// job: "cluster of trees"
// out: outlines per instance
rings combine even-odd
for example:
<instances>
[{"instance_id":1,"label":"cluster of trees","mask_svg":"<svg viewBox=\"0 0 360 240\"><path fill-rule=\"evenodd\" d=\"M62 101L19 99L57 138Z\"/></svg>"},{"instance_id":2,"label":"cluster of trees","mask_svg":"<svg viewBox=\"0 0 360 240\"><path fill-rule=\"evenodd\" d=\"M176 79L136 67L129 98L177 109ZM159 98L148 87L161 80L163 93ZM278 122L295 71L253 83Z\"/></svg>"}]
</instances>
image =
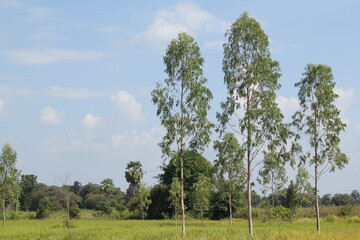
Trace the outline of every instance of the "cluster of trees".
<instances>
[{"instance_id":1,"label":"cluster of trees","mask_svg":"<svg viewBox=\"0 0 360 240\"><path fill-rule=\"evenodd\" d=\"M306 163L314 167L314 192L317 224L317 229L320 233L320 215L319 211L318 182L322 174L342 168L348 163L348 158L339 148L340 139L339 134L347 127L339 117L340 113L334 103L337 96L334 91L335 84L330 66L318 64L307 64L301 80L294 85L299 89L298 94L300 109L294 113L291 123L285 123L280 109L276 102L276 92L281 87L278 81L281 75L279 63L271 58L268 38L257 21L245 12L234 22L226 33L227 41L224 45L224 54L223 63L224 81L227 91L227 97L221 104L222 112L217 113L218 123L216 129L223 138L221 142L217 142L214 146L218 151L217 174L225 193L231 214L234 195L240 193L238 186L245 186L246 200L249 234L253 236L252 212L253 190L255 170L259 166L260 183L270 188L273 196L286 179L286 163L293 167L300 166L298 178L304 178L307 173L303 167ZM215 125L207 120L207 115L212 97L212 93L205 85L207 80L203 75L202 67L204 60L201 56L199 47L194 38L185 33L179 33L177 38L171 41L164 56L165 70L168 76L164 81L160 81L152 92L152 101L157 107L157 113L166 131L160 145L165 160L174 159L179 170L180 194L180 206L182 218L182 234L185 235L186 180L185 176L187 159L185 153L191 151L201 153L210 142L211 131ZM295 187L302 191L306 191L306 181L298 181L303 183ZM304 153L299 141L308 142L306 149L311 149ZM306 137L301 140L299 133L303 133Z\"/></svg>"}]
</instances>

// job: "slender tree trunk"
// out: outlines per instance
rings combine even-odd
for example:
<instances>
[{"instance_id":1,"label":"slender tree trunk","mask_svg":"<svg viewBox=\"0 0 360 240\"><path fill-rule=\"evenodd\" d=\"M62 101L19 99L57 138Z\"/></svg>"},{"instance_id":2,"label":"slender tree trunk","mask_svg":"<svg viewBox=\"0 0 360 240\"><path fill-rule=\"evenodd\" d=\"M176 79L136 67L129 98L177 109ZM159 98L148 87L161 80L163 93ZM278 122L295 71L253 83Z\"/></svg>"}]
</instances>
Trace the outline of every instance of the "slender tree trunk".
<instances>
[{"instance_id":1,"label":"slender tree trunk","mask_svg":"<svg viewBox=\"0 0 360 240\"><path fill-rule=\"evenodd\" d=\"M202 226L203 224L203 219L204 221L203 216L203 206L201 206L201 216Z\"/></svg>"},{"instance_id":2,"label":"slender tree trunk","mask_svg":"<svg viewBox=\"0 0 360 240\"><path fill-rule=\"evenodd\" d=\"M315 199L316 220L317 226L317 230L320 234L320 212L319 208L318 191L318 179L319 175L318 170L319 163L318 158L318 141L317 116L317 111L315 109L315 123L314 142L314 156L315 174L315 187L314 191Z\"/></svg>"},{"instance_id":3,"label":"slender tree trunk","mask_svg":"<svg viewBox=\"0 0 360 240\"><path fill-rule=\"evenodd\" d=\"M252 196L251 179L251 173L250 164L248 161L247 185L247 189L248 197L247 195L248 209L248 228L250 236L253 236L253 232L252 215Z\"/></svg>"},{"instance_id":4,"label":"slender tree trunk","mask_svg":"<svg viewBox=\"0 0 360 240\"><path fill-rule=\"evenodd\" d=\"M247 189L248 215L248 227L249 233L252 238L253 234L253 230L252 215L252 200L251 173L251 160L252 162L251 155L251 122L249 117L248 116L247 123ZM247 93L247 99L246 112L249 112L250 108L250 97L249 93L250 91L248 88Z\"/></svg>"},{"instance_id":5,"label":"slender tree trunk","mask_svg":"<svg viewBox=\"0 0 360 240\"><path fill-rule=\"evenodd\" d=\"M319 207L318 190L318 165L317 156L315 156L315 187L314 191L315 196L316 208L315 206L316 212L316 216L317 230L320 234L320 212Z\"/></svg>"},{"instance_id":6,"label":"slender tree trunk","mask_svg":"<svg viewBox=\"0 0 360 240\"><path fill-rule=\"evenodd\" d=\"M143 227L144 225L144 210L142 207L141 211L142 225Z\"/></svg>"},{"instance_id":7,"label":"slender tree trunk","mask_svg":"<svg viewBox=\"0 0 360 240\"><path fill-rule=\"evenodd\" d=\"M185 228L185 213L184 196L184 177L183 154L181 154L180 160L181 176L180 175L181 181L181 204L182 222L182 234L184 237L186 233Z\"/></svg>"},{"instance_id":8,"label":"slender tree trunk","mask_svg":"<svg viewBox=\"0 0 360 240\"><path fill-rule=\"evenodd\" d=\"M18 197L19 197L17 193L16 198L16 215L18 215L19 203Z\"/></svg>"},{"instance_id":9,"label":"slender tree trunk","mask_svg":"<svg viewBox=\"0 0 360 240\"><path fill-rule=\"evenodd\" d=\"M270 181L272 181L271 184L272 200L272 206L274 209L275 205L275 201L274 190L274 186L273 179ZM274 176L271 177L274 178Z\"/></svg>"},{"instance_id":10,"label":"slender tree trunk","mask_svg":"<svg viewBox=\"0 0 360 240\"><path fill-rule=\"evenodd\" d=\"M6 215L5 211L6 213L6 201L5 203L6 199L5 201L5 195L2 202L3 216L3 228L5 228Z\"/></svg>"},{"instance_id":11,"label":"slender tree trunk","mask_svg":"<svg viewBox=\"0 0 360 240\"><path fill-rule=\"evenodd\" d=\"M230 225L233 225L232 212L232 202L231 197L232 199L231 193L229 193L229 200L228 198L229 202L229 211Z\"/></svg>"},{"instance_id":12,"label":"slender tree trunk","mask_svg":"<svg viewBox=\"0 0 360 240\"><path fill-rule=\"evenodd\" d=\"M67 203L67 224L69 239L71 236L70 221L70 209L69 196L66 197Z\"/></svg>"}]
</instances>

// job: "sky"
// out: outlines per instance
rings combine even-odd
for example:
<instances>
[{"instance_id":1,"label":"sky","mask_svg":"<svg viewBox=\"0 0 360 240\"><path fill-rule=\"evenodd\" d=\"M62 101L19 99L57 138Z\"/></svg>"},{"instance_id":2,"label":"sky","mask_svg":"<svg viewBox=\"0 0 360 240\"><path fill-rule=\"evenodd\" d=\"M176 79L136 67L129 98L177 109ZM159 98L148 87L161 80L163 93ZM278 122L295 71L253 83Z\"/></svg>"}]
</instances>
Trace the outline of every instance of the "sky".
<instances>
[{"instance_id":1,"label":"sky","mask_svg":"<svg viewBox=\"0 0 360 240\"><path fill-rule=\"evenodd\" d=\"M341 112L341 119L348 124L346 130L342 135L341 149L350 157L350 163L341 171L324 175L320 181L320 193L349 193L355 189L359 190L360 150L359 72L360 60L360 16L358 12L360 4L357 0L331 1L258 1L242 0L204 1L146 0L124 1L34 1L0 0L0 146L7 142L18 152L17 168L24 174L36 174L39 181L50 185L59 184L56 179L70 175L70 181L99 183L106 178L114 179L115 185L125 191L128 185L124 176L126 165L129 161L140 161L146 174L144 180L149 186L157 183L155 176L161 172L159 167L163 162L158 144L164 133L150 95L157 83L165 78L163 59L167 44L182 30L193 36L200 47L205 61L203 68L207 83L214 96L208 118L216 124L216 112L220 110L220 102L225 99L226 93L222 72L223 44L226 40L225 33L233 22L245 11L259 21L269 39L272 58L280 63L282 76L279 81L283 87L277 92L277 101L288 122L298 107L297 90L294 86L302 77L306 63L325 64L332 67L338 98L336 103ZM210 144L203 154L211 162L217 157ZM219 137L214 133L212 137L215 141Z\"/></svg>"}]
</instances>

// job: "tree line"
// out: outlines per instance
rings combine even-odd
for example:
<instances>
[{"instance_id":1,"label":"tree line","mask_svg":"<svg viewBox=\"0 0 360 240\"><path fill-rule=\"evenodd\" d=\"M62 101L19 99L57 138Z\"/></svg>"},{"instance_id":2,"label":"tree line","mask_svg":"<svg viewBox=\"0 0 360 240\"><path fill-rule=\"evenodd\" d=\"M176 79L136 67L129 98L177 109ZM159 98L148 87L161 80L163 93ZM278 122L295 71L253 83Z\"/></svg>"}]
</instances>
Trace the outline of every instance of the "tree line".
<instances>
[{"instance_id":1,"label":"tree line","mask_svg":"<svg viewBox=\"0 0 360 240\"><path fill-rule=\"evenodd\" d=\"M257 21L245 12L234 22L226 33L227 41L224 45L223 69L225 86L228 96L220 103L221 111L216 114L218 122L213 124L207 119L212 93L206 86L207 80L203 75L202 66L205 60L201 57L200 48L192 36L182 32L168 44L164 58L165 70L167 78L157 84L151 95L165 133L159 145L162 151L164 160L163 173L159 175L159 184L148 189L142 181L144 173L140 162L129 162L125 175L129 186L125 194L115 187L111 179L106 179L98 185L89 183L83 186L79 183L70 186L66 185L60 188L66 196L66 203L69 217L71 206L99 210L98 214L107 213L112 209L117 209L120 214L139 215L143 220L146 216L150 218L181 217L182 234L186 233L186 212L200 217L221 218L228 217L231 225L233 214L241 212L248 220L249 235L253 236L253 206L257 206L257 198L261 199L252 188L257 181L262 187L263 194L269 193L268 206L273 214L294 216L294 210L299 206L305 206L310 202L314 204L317 222L317 229L320 233L320 215L319 178L327 172L343 168L350 159L339 149L340 135L346 127L334 102L338 96L334 91L335 84L331 68L321 64L307 64L302 79L294 85L298 88L299 109L293 114L291 122L286 123L279 107L276 102L276 92L281 86L278 81L281 76L279 63L272 59L269 49L269 40ZM36 182L36 176L26 175L20 182L19 173L15 167L10 145L4 145L1 166L2 205L4 209L11 196L22 199L18 193L24 190L24 182ZM200 155L209 146L213 129L220 135L213 146L217 153L214 165ZM21 203L20 207L27 210L39 210L40 206L52 205L61 198L40 197L38 203ZM297 169L297 175L284 192L284 186L287 181L286 166ZM59 187L43 187L50 192L56 192ZM314 179L313 187L309 182L309 176ZM313 173L306 171L310 165L313 169ZM14 187L23 185L22 189ZM331 201L340 197L334 196ZM281 205L287 208L276 208ZM255 179L257 170L259 177Z\"/></svg>"}]
</instances>

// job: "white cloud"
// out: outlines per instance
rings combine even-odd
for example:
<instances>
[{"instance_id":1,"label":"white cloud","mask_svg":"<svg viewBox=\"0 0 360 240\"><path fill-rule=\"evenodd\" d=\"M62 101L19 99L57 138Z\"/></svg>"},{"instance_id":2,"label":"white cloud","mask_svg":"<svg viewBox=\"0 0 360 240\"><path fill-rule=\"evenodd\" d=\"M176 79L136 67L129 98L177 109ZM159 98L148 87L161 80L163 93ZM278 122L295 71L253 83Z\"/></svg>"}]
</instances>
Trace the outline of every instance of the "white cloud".
<instances>
[{"instance_id":1,"label":"white cloud","mask_svg":"<svg viewBox=\"0 0 360 240\"><path fill-rule=\"evenodd\" d=\"M53 86L48 89L45 94L48 96L55 97L59 97L73 99L82 99L94 97L103 97L110 96L111 92L100 91L96 91L88 89L82 88L65 88L58 86Z\"/></svg>"},{"instance_id":2,"label":"white cloud","mask_svg":"<svg viewBox=\"0 0 360 240\"><path fill-rule=\"evenodd\" d=\"M140 131L134 130L119 134L111 136L112 143L114 147L119 148L124 148L128 150L129 151L137 151L140 149L148 148L151 149L158 148L158 144L160 141L163 134L163 131L161 127L154 127L148 131Z\"/></svg>"},{"instance_id":3,"label":"white cloud","mask_svg":"<svg viewBox=\"0 0 360 240\"><path fill-rule=\"evenodd\" d=\"M82 123L84 126L89 127L95 127L99 126L102 120L100 117L93 116L91 113L87 113L89 114L86 114Z\"/></svg>"},{"instance_id":4,"label":"white cloud","mask_svg":"<svg viewBox=\"0 0 360 240\"><path fill-rule=\"evenodd\" d=\"M135 96L132 95L125 91L118 91L115 96L110 97L122 114L123 114L133 121L141 121L145 120L145 117L142 112L142 107L140 103L136 100Z\"/></svg>"},{"instance_id":5,"label":"white cloud","mask_svg":"<svg viewBox=\"0 0 360 240\"><path fill-rule=\"evenodd\" d=\"M25 88L20 88L15 86L9 85L1 85L0 83L0 95L10 97L30 97L35 95L35 91L31 89Z\"/></svg>"},{"instance_id":6,"label":"white cloud","mask_svg":"<svg viewBox=\"0 0 360 240\"><path fill-rule=\"evenodd\" d=\"M0 2L0 6L13 7L25 7L25 4L22 3L18 1L12 0L1 0Z\"/></svg>"},{"instance_id":7,"label":"white cloud","mask_svg":"<svg viewBox=\"0 0 360 240\"><path fill-rule=\"evenodd\" d=\"M299 103L297 98L293 97L289 97L289 98L281 96L280 96L276 98L276 102L281 110L285 117L291 117L299 108Z\"/></svg>"},{"instance_id":8,"label":"white cloud","mask_svg":"<svg viewBox=\"0 0 360 240\"><path fill-rule=\"evenodd\" d=\"M47 123L53 125L58 125L62 123L62 121L63 113L59 112L57 112L54 108L50 106L46 106L41 112L41 121L45 123Z\"/></svg>"},{"instance_id":9,"label":"white cloud","mask_svg":"<svg viewBox=\"0 0 360 240\"><path fill-rule=\"evenodd\" d=\"M57 48L21 48L23 49L18 49L6 51L4 55L10 61L14 63L29 65L42 65L60 63L74 62L87 61L95 61L102 58L106 55L101 52L90 50L63 49Z\"/></svg>"},{"instance_id":10,"label":"white cloud","mask_svg":"<svg viewBox=\"0 0 360 240\"><path fill-rule=\"evenodd\" d=\"M64 36L60 35L57 33L56 34L56 29L53 27L51 27L47 26L32 34L29 37L30 40L39 41L43 41L48 42L48 41L52 42L56 42L61 40L68 39Z\"/></svg>"},{"instance_id":11,"label":"white cloud","mask_svg":"<svg viewBox=\"0 0 360 240\"><path fill-rule=\"evenodd\" d=\"M354 99L355 95L354 89L350 88L351 89L345 89L335 88L334 91L338 96L339 94L339 98L336 99L335 103L339 109L340 109L342 114L346 113L351 103Z\"/></svg>"},{"instance_id":12,"label":"white cloud","mask_svg":"<svg viewBox=\"0 0 360 240\"><path fill-rule=\"evenodd\" d=\"M19 75L15 75L3 74L0 73L0 80L19 80L27 78L27 77Z\"/></svg>"},{"instance_id":13,"label":"white cloud","mask_svg":"<svg viewBox=\"0 0 360 240\"><path fill-rule=\"evenodd\" d=\"M51 16L55 13L55 10L49 8L41 7L31 7L27 9L30 16L30 20L43 20Z\"/></svg>"},{"instance_id":14,"label":"white cloud","mask_svg":"<svg viewBox=\"0 0 360 240\"><path fill-rule=\"evenodd\" d=\"M57 135L44 139L43 144L45 147L45 152L52 154L68 153L89 152L106 152L106 146L102 143L94 141L96 137L77 136L72 136L68 138L62 135Z\"/></svg>"},{"instance_id":15,"label":"white cloud","mask_svg":"<svg viewBox=\"0 0 360 240\"><path fill-rule=\"evenodd\" d=\"M175 38L180 31L183 31L195 36L200 34L213 33L225 33L226 29L231 25L229 23L216 17L195 4L188 2L180 2L173 8L166 10L160 10L155 13L153 17L153 21L151 25L149 25L146 31L142 32L135 36L135 40L140 41L145 41L152 46L161 47L168 43L171 39Z\"/></svg>"},{"instance_id":16,"label":"white cloud","mask_svg":"<svg viewBox=\"0 0 360 240\"><path fill-rule=\"evenodd\" d=\"M0 117L4 114L5 104L5 100L4 99L0 99Z\"/></svg>"},{"instance_id":17,"label":"white cloud","mask_svg":"<svg viewBox=\"0 0 360 240\"><path fill-rule=\"evenodd\" d=\"M335 101L336 106L338 107L340 111L341 111L340 116L343 122L347 124L349 127L349 125L351 121L350 119L345 117L347 111L351 104L354 99L355 95L354 89L350 88L351 89L341 89L336 87L335 86L334 91L339 96Z\"/></svg>"}]
</instances>

